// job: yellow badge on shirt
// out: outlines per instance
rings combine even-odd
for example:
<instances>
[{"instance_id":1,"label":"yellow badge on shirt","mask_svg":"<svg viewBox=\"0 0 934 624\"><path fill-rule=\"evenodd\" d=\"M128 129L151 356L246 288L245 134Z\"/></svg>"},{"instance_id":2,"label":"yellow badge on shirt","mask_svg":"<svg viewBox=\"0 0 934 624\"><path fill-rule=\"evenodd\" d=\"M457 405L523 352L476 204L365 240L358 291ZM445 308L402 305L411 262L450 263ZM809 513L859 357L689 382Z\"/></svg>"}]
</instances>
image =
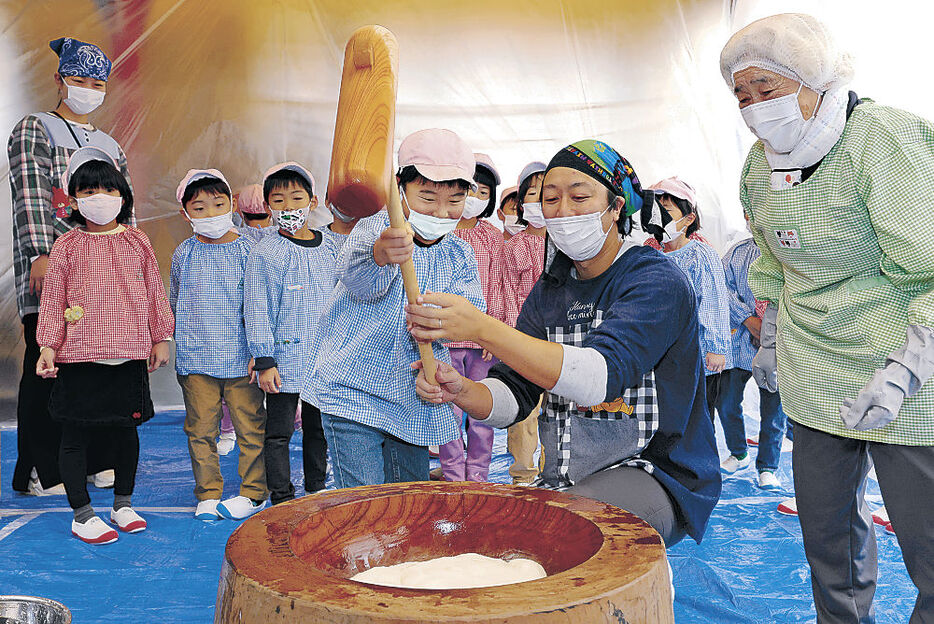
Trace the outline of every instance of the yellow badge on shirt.
<instances>
[{"instance_id":1,"label":"yellow badge on shirt","mask_svg":"<svg viewBox=\"0 0 934 624\"><path fill-rule=\"evenodd\" d=\"M84 309L80 306L74 306L65 309L64 314L65 320L69 323L75 323L81 319L84 315Z\"/></svg>"}]
</instances>

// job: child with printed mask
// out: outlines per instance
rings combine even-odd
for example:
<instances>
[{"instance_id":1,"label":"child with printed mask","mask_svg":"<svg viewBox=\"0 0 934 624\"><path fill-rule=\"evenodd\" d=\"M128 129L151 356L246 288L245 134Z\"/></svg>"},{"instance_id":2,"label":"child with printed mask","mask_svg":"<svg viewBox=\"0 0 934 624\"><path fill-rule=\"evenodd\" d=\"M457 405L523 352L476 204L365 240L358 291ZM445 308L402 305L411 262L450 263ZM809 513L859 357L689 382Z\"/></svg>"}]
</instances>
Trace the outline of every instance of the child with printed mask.
<instances>
[{"instance_id":1,"label":"child with printed mask","mask_svg":"<svg viewBox=\"0 0 934 624\"><path fill-rule=\"evenodd\" d=\"M336 488L428 479L428 445L444 444L459 437L459 425L449 405L429 405L415 394L415 376L408 364L419 356L416 344L407 330L404 315L405 295L399 266L411 257L421 290L459 293L482 311L486 311L473 248L459 237L449 235L459 223L469 190L476 190L474 155L462 139L449 130L428 129L407 136L399 147L397 181L407 228L392 228L384 211L360 221L346 241L337 259L338 283L322 315L316 334L314 366L302 395L313 396L321 410ZM439 361L451 362L447 347L435 342L434 355Z\"/></svg>"},{"instance_id":2,"label":"child with printed mask","mask_svg":"<svg viewBox=\"0 0 934 624\"><path fill-rule=\"evenodd\" d=\"M518 205L517 187L513 186L503 190L497 212L497 216L502 223L503 235L504 240L508 240L525 227L518 223L517 205Z\"/></svg>"},{"instance_id":3,"label":"child with printed mask","mask_svg":"<svg viewBox=\"0 0 934 624\"><path fill-rule=\"evenodd\" d=\"M252 379L266 394L267 415L264 446L266 481L273 505L295 498L295 489L290 479L289 447L305 369L311 356L311 344L321 311L334 286L333 257L322 230L309 229L308 216L318 205L313 175L298 163L288 162L271 167L264 176L263 189L265 200L279 229L278 235L265 237L252 250L246 266L244 308L250 352L254 359ZM313 492L323 489L326 477L327 447L318 409L312 404L301 402L305 490Z\"/></svg>"},{"instance_id":4,"label":"child with printed mask","mask_svg":"<svg viewBox=\"0 0 934 624\"><path fill-rule=\"evenodd\" d=\"M144 530L148 524L130 507L139 455L139 440L136 427L154 416L147 373L167 364L174 323L151 242L142 231L127 224L133 209L133 193L112 157L96 147L83 147L72 154L61 185L68 191L72 211L69 218L80 226L61 236L52 247L39 310L37 341L41 349L35 368L38 377L55 379L48 407L53 420L62 424L60 471L74 516L71 533L89 544L105 544L117 540L118 534L93 513L86 485L87 450L92 439L110 439L115 457L114 503L109 520L121 531L135 533Z\"/></svg>"},{"instance_id":5,"label":"child with printed mask","mask_svg":"<svg viewBox=\"0 0 934 624\"><path fill-rule=\"evenodd\" d=\"M696 202L696 193L693 187L675 176L660 181L648 189L655 192L656 201L642 209L643 228L654 235L658 243L662 244L667 257L674 261L690 279L698 298L698 311L701 333L701 348L705 366L708 415L713 419L719 392L720 372L733 367L729 314L729 291L726 286L722 263L717 253L711 246L690 238L701 227Z\"/></svg>"},{"instance_id":6,"label":"child with printed mask","mask_svg":"<svg viewBox=\"0 0 934 624\"><path fill-rule=\"evenodd\" d=\"M471 190L466 198L465 209L454 233L473 247L488 314L502 321L506 319L503 269L504 265L502 234L485 219L492 215L495 206L496 188L500 181L498 173L488 155L477 153L474 179L478 190ZM492 453L494 430L462 414L460 409L454 406L455 416L465 422L467 437L465 459L465 444L461 437L441 446L438 453L444 479L450 481L487 481ZM475 380L484 378L496 360L472 341L448 343L452 364L462 375Z\"/></svg>"},{"instance_id":7,"label":"child with printed mask","mask_svg":"<svg viewBox=\"0 0 934 624\"><path fill-rule=\"evenodd\" d=\"M545 224L541 203L541 188L546 166L542 162L534 161L524 167L517 180L517 196L523 199L517 209L519 227L527 225L508 240L504 246L504 255L506 266L504 273L507 307L507 323L514 327L524 302L543 271L545 252ZM542 459L540 454L538 465L533 456L539 448L538 421L539 406L537 405L529 417L515 424L507 430L507 448L513 458L509 471L514 483L522 485L530 483L537 477Z\"/></svg>"},{"instance_id":8,"label":"child with printed mask","mask_svg":"<svg viewBox=\"0 0 934 624\"><path fill-rule=\"evenodd\" d=\"M194 235L181 243L174 252L170 276L170 301L176 316L176 369L186 408L185 429L195 482L194 493L198 501L194 518L207 521L221 518L242 519L265 507L267 494L262 453L266 414L263 405L264 393L249 381L250 356L247 344L243 310L243 286L245 265L255 241L237 233L232 224L231 189L222 173L214 169L191 169L179 184L176 195L181 207L180 212L193 229ZM223 484L215 439L218 435L222 398L229 409L240 453L238 470L241 481L239 494L222 502Z\"/></svg>"}]
</instances>

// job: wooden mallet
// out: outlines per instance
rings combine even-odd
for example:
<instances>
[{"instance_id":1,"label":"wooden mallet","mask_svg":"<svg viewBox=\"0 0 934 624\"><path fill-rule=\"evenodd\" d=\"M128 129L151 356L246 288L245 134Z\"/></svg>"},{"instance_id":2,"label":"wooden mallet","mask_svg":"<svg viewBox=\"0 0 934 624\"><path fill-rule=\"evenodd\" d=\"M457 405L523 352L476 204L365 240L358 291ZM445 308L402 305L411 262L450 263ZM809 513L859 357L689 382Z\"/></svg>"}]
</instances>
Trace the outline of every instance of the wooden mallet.
<instances>
[{"instance_id":1,"label":"wooden mallet","mask_svg":"<svg viewBox=\"0 0 934 624\"><path fill-rule=\"evenodd\" d=\"M368 217L387 207L391 227L405 228L406 224L393 168L393 146L396 96L398 84L398 46L395 37L388 29L371 24L355 30L346 44L328 184L328 199L341 213L358 218ZM420 293L413 262L410 258L400 266L407 300L414 305ZM418 343L419 352L427 380L435 380L436 365L431 344Z\"/></svg>"}]
</instances>

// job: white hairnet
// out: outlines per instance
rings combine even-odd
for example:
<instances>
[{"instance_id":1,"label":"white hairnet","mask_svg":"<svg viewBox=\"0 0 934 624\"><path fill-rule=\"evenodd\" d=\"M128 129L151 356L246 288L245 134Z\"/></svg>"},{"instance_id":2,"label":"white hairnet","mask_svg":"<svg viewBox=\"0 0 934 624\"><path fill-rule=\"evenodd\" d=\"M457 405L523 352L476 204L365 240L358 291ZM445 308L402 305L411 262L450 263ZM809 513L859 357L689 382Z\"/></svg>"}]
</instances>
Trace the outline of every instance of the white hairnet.
<instances>
[{"instance_id":1,"label":"white hairnet","mask_svg":"<svg viewBox=\"0 0 934 624\"><path fill-rule=\"evenodd\" d=\"M853 77L851 58L838 50L831 35L822 22L807 14L788 13L770 16L753 22L734 34L723 48L720 58L721 73L728 86L733 87L733 74L751 66L769 70L801 83L815 91L822 92L847 84Z\"/></svg>"}]
</instances>

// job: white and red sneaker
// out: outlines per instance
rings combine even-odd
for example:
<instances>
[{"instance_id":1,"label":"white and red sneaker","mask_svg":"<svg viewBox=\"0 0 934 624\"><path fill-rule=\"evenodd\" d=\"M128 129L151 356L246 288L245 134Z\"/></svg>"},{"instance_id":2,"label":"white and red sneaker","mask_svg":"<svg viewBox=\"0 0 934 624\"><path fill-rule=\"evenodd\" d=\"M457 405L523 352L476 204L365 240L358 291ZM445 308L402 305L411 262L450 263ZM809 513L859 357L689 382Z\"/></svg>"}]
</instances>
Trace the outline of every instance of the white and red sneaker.
<instances>
[{"instance_id":1,"label":"white and red sneaker","mask_svg":"<svg viewBox=\"0 0 934 624\"><path fill-rule=\"evenodd\" d=\"M137 533L147 529L147 522L130 507L123 507L118 510L111 510L110 518L112 523L117 526L120 531L128 533Z\"/></svg>"},{"instance_id":2,"label":"white and red sneaker","mask_svg":"<svg viewBox=\"0 0 934 624\"><path fill-rule=\"evenodd\" d=\"M795 498L790 498L780 502L777 508L777 510L780 514L792 516L797 516L798 512Z\"/></svg>"},{"instance_id":3,"label":"white and red sneaker","mask_svg":"<svg viewBox=\"0 0 934 624\"><path fill-rule=\"evenodd\" d=\"M98 545L108 544L117 541L118 535L116 531L108 526L101 518L96 515L83 523L72 521L72 534L86 543Z\"/></svg>"},{"instance_id":4,"label":"white and red sneaker","mask_svg":"<svg viewBox=\"0 0 934 624\"><path fill-rule=\"evenodd\" d=\"M874 523L880 526L885 527L890 524L890 520L885 505L872 512L872 519Z\"/></svg>"},{"instance_id":5,"label":"white and red sneaker","mask_svg":"<svg viewBox=\"0 0 934 624\"><path fill-rule=\"evenodd\" d=\"M895 531L890 521L885 527L885 531L891 535L895 535Z\"/></svg>"},{"instance_id":6,"label":"white and red sneaker","mask_svg":"<svg viewBox=\"0 0 934 624\"><path fill-rule=\"evenodd\" d=\"M747 445L750 446L757 447L758 445L759 436L757 433L746 438Z\"/></svg>"}]
</instances>

